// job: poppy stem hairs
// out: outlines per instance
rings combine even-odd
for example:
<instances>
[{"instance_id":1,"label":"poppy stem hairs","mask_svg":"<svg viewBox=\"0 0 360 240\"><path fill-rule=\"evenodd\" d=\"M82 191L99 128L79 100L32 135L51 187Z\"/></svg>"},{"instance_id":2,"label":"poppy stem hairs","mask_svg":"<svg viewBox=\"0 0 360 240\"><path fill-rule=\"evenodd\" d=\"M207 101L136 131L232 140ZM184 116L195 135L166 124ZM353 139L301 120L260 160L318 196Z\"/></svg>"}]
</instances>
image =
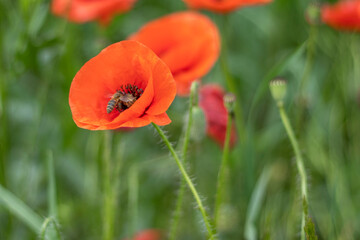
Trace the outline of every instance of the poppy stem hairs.
<instances>
[{"instance_id":1,"label":"poppy stem hairs","mask_svg":"<svg viewBox=\"0 0 360 240\"><path fill-rule=\"evenodd\" d=\"M186 167L187 161L187 151L191 133L191 128L193 120L193 106L198 104L197 103L199 82L193 82L191 86L189 100L188 118L186 124L184 138L183 142L182 151L183 162ZM181 213L183 204L183 200L185 192L186 183L184 178L182 178L178 196L177 197L175 212L172 221L170 229L169 238L169 240L175 240L176 238L177 229L179 220Z\"/></svg>"},{"instance_id":2,"label":"poppy stem hairs","mask_svg":"<svg viewBox=\"0 0 360 240\"><path fill-rule=\"evenodd\" d=\"M191 191L197 203L199 209L202 215L206 228L208 232L208 236L210 240L216 240L217 238L215 228L214 230L211 223L210 223L208 215L203 205L199 195L195 187L185 169L182 163L174 149L162 130L156 124L152 123L152 124L168 148L176 162L182 175Z\"/></svg>"},{"instance_id":3,"label":"poppy stem hairs","mask_svg":"<svg viewBox=\"0 0 360 240\"><path fill-rule=\"evenodd\" d=\"M222 208L225 202L229 200L228 197L229 170L229 155L230 145L231 133L233 122L233 117L234 113L233 111L235 99L235 95L229 93L224 96L224 100L226 108L228 113L225 140L223 149L223 153L221 161L221 165L219 170L217 182L217 189L215 206L214 223L216 228L219 229L218 224L220 217L222 217Z\"/></svg>"},{"instance_id":4,"label":"poppy stem hairs","mask_svg":"<svg viewBox=\"0 0 360 240\"><path fill-rule=\"evenodd\" d=\"M301 240L305 240L305 224L309 223L312 224L311 219L309 222L308 211L308 203L307 182L307 178L304 165L303 160L298 142L295 136L294 132L287 115L284 107L283 101L286 94L286 86L287 84L285 80L281 79L275 79L270 82L270 88L273 98L276 100L282 122L289 138L292 146L294 150L296 157L296 163L298 171L300 176L301 182L301 196L303 200L303 209L301 231Z\"/></svg>"}]
</instances>

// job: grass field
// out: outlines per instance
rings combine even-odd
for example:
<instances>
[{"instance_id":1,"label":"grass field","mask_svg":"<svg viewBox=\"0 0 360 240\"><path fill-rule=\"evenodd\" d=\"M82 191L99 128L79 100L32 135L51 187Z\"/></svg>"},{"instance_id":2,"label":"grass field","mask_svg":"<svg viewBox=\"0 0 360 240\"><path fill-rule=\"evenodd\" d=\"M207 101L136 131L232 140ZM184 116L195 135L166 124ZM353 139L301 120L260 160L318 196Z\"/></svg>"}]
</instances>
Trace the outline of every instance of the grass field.
<instances>
[{"instance_id":1,"label":"grass field","mask_svg":"<svg viewBox=\"0 0 360 240\"><path fill-rule=\"evenodd\" d=\"M49 0L0 0L0 240L63 239L108 240L130 238L134 233L147 229L159 229L166 240L173 225L177 198L182 177L174 160L152 125L128 131L91 131L78 128L73 120L69 105L69 91L72 80L81 67L108 45L125 39L147 22L173 12L187 10L186 5L180 0L138 0L132 9L125 14L119 15L106 27L94 22L76 24L52 15ZM275 0L267 5L243 8L225 15L202 10L218 27L222 37L221 56L210 72L202 78L202 83L216 83L237 95L236 105L243 110L234 120L237 125L238 141L230 150L226 200L216 226L218 239L272 239L276 240L300 239L303 204L302 186L294 150L282 122L277 105L270 93L269 82L278 75L287 80L287 92L284 102L284 107L297 138L306 172L308 213L315 226L317 238L327 240L360 240L360 37L358 33L337 31L325 25L309 25L304 17L307 7L312 1ZM190 141L187 153L188 170L208 214L213 220L217 186L217 181L223 150L213 139L205 136L198 141ZM176 239L207 239L207 231L191 191L187 187L176 233ZM176 149L180 152L189 104L189 98L177 96L167 112L173 123L162 128ZM107 227L113 228L110 239L103 235ZM228 86L232 79L234 86Z\"/></svg>"}]
</instances>

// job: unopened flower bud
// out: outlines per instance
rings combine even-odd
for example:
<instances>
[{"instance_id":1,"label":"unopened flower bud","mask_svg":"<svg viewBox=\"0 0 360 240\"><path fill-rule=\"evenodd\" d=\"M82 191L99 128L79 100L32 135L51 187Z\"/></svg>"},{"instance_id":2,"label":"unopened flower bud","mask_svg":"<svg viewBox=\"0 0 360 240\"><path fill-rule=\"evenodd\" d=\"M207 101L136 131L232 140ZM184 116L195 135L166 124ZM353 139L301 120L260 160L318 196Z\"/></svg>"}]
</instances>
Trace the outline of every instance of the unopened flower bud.
<instances>
[{"instance_id":1,"label":"unopened flower bud","mask_svg":"<svg viewBox=\"0 0 360 240\"><path fill-rule=\"evenodd\" d=\"M196 106L195 105L192 109L192 120L191 133L190 138L195 142L200 142L205 137L206 133L206 119L203 111L200 107Z\"/></svg>"},{"instance_id":2,"label":"unopened flower bud","mask_svg":"<svg viewBox=\"0 0 360 240\"><path fill-rule=\"evenodd\" d=\"M235 94L231 93L226 93L223 98L224 104L226 108L230 115L231 113L231 116L234 112L234 109L236 98Z\"/></svg>"},{"instance_id":3,"label":"unopened flower bud","mask_svg":"<svg viewBox=\"0 0 360 240\"><path fill-rule=\"evenodd\" d=\"M273 97L278 103L282 103L286 94L287 86L287 81L281 78L274 78L276 79L271 80L269 86L270 86L270 90Z\"/></svg>"},{"instance_id":4,"label":"unopened flower bud","mask_svg":"<svg viewBox=\"0 0 360 240\"><path fill-rule=\"evenodd\" d=\"M318 3L310 3L307 8L305 14L305 18L310 25L314 25L316 26L321 24L321 5Z\"/></svg>"}]
</instances>

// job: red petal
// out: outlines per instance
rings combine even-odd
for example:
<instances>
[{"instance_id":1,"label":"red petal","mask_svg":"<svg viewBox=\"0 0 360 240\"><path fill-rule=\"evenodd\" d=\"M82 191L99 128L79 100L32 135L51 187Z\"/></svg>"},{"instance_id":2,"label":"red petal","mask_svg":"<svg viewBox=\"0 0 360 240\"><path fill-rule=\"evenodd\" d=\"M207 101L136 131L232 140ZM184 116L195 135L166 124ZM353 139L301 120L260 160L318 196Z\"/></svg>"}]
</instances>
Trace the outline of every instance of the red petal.
<instances>
[{"instance_id":1,"label":"red petal","mask_svg":"<svg viewBox=\"0 0 360 240\"><path fill-rule=\"evenodd\" d=\"M176 90L175 83L168 68L150 49L139 43L134 41L122 41L106 48L98 55L86 63L75 76L70 89L69 101L74 120L78 126L94 130L109 129L115 129L120 127L125 124L128 126L141 126L137 123L145 116L151 116L163 114L168 108L174 99ZM107 105L112 96L121 86L127 84L133 84L145 91L142 95L132 106L121 113L115 110L109 114L106 111Z\"/></svg>"}]
</instances>

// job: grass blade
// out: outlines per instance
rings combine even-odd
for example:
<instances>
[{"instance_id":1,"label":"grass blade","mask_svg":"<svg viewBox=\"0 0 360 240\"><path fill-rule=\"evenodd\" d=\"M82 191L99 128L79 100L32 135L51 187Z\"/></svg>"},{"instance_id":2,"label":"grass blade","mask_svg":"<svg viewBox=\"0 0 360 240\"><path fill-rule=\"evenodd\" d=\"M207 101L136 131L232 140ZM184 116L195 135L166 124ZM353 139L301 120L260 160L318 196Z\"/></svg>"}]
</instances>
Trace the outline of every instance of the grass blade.
<instances>
[{"instance_id":1,"label":"grass blade","mask_svg":"<svg viewBox=\"0 0 360 240\"><path fill-rule=\"evenodd\" d=\"M11 192L4 188L0 184L0 203L11 212L20 220L35 232L38 233L40 232L42 226L43 218L36 213L28 206L21 200L11 193Z\"/></svg>"},{"instance_id":2,"label":"grass blade","mask_svg":"<svg viewBox=\"0 0 360 240\"><path fill-rule=\"evenodd\" d=\"M246 221L245 225L245 229L244 236L245 234L245 239L250 240L254 240L258 239L256 230L255 223L254 223L258 214L263 200L266 189L270 179L271 174L271 168L267 167L265 167L261 174L261 175L257 183L253 192L250 200L250 204L248 208Z\"/></svg>"}]
</instances>

